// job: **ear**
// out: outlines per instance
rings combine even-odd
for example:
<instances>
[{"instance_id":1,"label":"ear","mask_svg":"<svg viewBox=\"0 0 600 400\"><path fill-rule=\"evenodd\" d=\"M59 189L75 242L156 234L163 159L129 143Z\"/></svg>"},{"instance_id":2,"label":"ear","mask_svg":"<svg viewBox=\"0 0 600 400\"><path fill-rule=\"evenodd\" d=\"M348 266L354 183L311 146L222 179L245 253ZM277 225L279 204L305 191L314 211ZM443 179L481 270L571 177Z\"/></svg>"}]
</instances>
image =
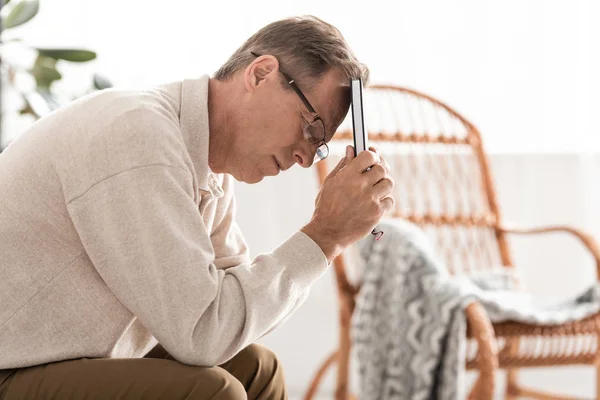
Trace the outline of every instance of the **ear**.
<instances>
[{"instance_id":1,"label":"ear","mask_svg":"<svg viewBox=\"0 0 600 400\"><path fill-rule=\"evenodd\" d=\"M254 92L258 87L263 85L266 81L266 80L276 76L279 70L279 64L277 59L270 55L264 55L257 58L246 68L244 76L245 81L245 85L248 91Z\"/></svg>"}]
</instances>

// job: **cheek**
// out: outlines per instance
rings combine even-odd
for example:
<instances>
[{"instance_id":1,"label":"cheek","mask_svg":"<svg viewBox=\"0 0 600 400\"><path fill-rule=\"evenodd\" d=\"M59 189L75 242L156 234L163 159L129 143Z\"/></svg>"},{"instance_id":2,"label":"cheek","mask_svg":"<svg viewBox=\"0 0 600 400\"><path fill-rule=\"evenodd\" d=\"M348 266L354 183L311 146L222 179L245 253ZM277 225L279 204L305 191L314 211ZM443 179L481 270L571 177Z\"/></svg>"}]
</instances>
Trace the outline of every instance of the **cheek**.
<instances>
[{"instance_id":1,"label":"cheek","mask_svg":"<svg viewBox=\"0 0 600 400\"><path fill-rule=\"evenodd\" d=\"M292 102L284 100L280 99L271 99L273 100L269 107L264 107L265 112L262 113L262 123L257 127L259 134L262 133L261 139L264 141L268 140L278 147L285 146L291 146L297 143L303 139L301 118L298 114L298 106Z\"/></svg>"},{"instance_id":2,"label":"cheek","mask_svg":"<svg viewBox=\"0 0 600 400\"><path fill-rule=\"evenodd\" d=\"M299 143L303 138L301 124L295 121L297 119L289 115L282 113L275 116L267 122L263 128L261 140L268 140L277 145L277 147L286 146L291 146Z\"/></svg>"},{"instance_id":3,"label":"cheek","mask_svg":"<svg viewBox=\"0 0 600 400\"><path fill-rule=\"evenodd\" d=\"M297 122L297 118L296 120L288 120L285 126L285 134L287 139L286 142L291 145L293 144L297 144L302 141L303 137L302 131L302 127L301 123Z\"/></svg>"}]
</instances>

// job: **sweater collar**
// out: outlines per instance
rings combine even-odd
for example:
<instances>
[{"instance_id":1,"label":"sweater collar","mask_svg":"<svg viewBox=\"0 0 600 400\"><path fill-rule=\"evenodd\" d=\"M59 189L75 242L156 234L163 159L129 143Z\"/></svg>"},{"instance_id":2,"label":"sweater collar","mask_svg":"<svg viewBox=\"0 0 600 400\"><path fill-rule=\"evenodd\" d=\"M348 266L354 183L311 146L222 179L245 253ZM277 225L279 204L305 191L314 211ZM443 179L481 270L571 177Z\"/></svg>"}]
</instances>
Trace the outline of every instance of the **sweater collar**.
<instances>
[{"instance_id":1,"label":"sweater collar","mask_svg":"<svg viewBox=\"0 0 600 400\"><path fill-rule=\"evenodd\" d=\"M218 196L222 189L216 176L210 169L208 162L209 160L209 129L208 106L208 90L209 76L205 75L197 79L186 79L182 81L181 97L180 124L187 147L197 176L199 190L206 191Z\"/></svg>"}]
</instances>

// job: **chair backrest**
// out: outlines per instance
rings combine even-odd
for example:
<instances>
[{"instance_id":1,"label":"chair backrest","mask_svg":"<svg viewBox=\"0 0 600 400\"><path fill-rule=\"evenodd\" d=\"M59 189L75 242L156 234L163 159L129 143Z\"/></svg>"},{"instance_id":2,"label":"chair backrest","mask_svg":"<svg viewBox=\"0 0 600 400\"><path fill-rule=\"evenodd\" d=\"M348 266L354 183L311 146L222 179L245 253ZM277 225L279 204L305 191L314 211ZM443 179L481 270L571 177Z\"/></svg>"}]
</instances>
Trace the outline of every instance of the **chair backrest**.
<instances>
[{"instance_id":1,"label":"chair backrest","mask_svg":"<svg viewBox=\"0 0 600 400\"><path fill-rule=\"evenodd\" d=\"M437 251L453 274L473 274L489 268L512 265L506 240L498 228L500 221L500 215L486 156L483 150L480 134L472 124L445 104L424 94L404 88L389 86L371 86L364 91L365 122L369 133L369 144L376 146L391 166L395 183L394 196L397 204L392 216L405 219L420 225L429 236ZM330 144L331 154L327 160L318 164L319 178L321 182L342 156L345 146L352 143L352 126L350 112ZM336 266L338 276L345 268Z\"/></svg>"}]
</instances>

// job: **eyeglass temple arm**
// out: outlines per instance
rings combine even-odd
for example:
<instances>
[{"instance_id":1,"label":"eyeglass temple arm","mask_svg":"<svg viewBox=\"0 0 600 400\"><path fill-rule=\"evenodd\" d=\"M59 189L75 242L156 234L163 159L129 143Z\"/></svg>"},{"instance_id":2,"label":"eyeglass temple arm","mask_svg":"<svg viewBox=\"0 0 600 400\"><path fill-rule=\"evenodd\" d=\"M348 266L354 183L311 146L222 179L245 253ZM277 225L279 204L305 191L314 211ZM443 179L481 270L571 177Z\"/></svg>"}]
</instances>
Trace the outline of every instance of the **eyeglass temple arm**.
<instances>
[{"instance_id":1,"label":"eyeglass temple arm","mask_svg":"<svg viewBox=\"0 0 600 400\"><path fill-rule=\"evenodd\" d=\"M311 114L317 114L315 110L304 95L300 90L294 80L290 78L287 74L280 70L280 71L285 78L293 89L298 95L299 96L306 107Z\"/></svg>"},{"instance_id":2,"label":"eyeglass temple arm","mask_svg":"<svg viewBox=\"0 0 600 400\"><path fill-rule=\"evenodd\" d=\"M279 72L281 73L288 83L297 94L311 114L317 114L316 112L310 103L309 103L307 98L306 98L293 79L282 70L279 67ZM254 52L251 52L252 55L256 57L260 57L260 55Z\"/></svg>"}]
</instances>

